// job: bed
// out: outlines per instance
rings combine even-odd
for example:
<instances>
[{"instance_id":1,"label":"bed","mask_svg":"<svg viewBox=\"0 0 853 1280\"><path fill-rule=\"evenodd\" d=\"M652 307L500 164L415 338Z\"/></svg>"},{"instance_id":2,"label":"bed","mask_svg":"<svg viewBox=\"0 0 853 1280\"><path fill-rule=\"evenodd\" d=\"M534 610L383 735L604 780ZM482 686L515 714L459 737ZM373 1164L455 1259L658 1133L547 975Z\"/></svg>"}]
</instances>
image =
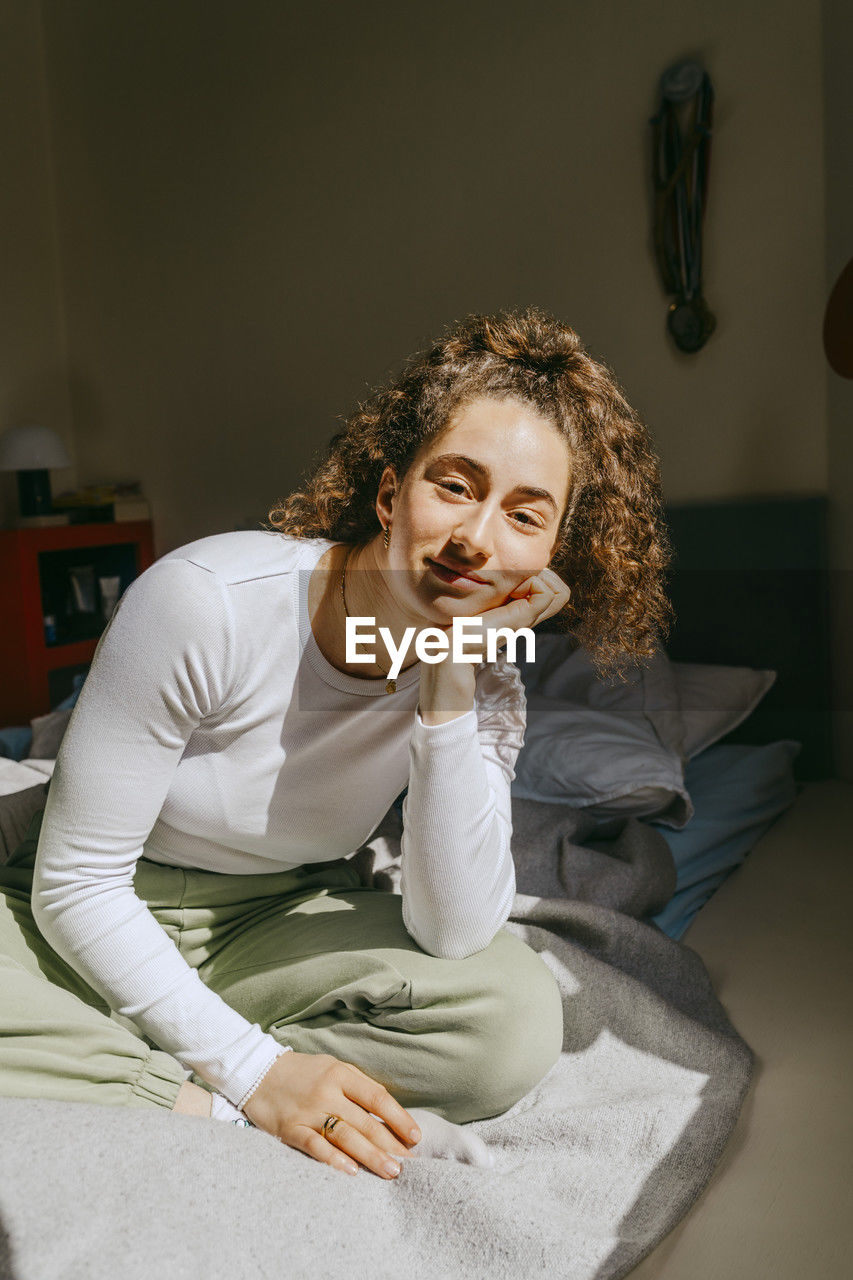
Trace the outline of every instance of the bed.
<instances>
[{"instance_id":1,"label":"bed","mask_svg":"<svg viewBox=\"0 0 853 1280\"><path fill-rule=\"evenodd\" d=\"M509 926L539 951L558 977L574 1035L552 1076L507 1114L475 1126L499 1156L495 1172L425 1160L391 1186L365 1175L343 1190L336 1174L260 1133L151 1112L0 1098L0 1273L20 1280L121 1275L386 1276L417 1268L422 1277L551 1275L596 1280L624 1276L836 1275L850 1245L844 1203L850 1168L845 1079L849 1032L841 1014L850 954L838 914L848 873L842 850L853 786L833 779L825 499L819 495L668 507L676 556L670 586L677 619L664 653L620 689L594 681L584 657L554 633L544 634L535 670L521 668L528 692L529 730L512 793L519 892ZM24 758L0 760L0 844L14 850L42 796L74 697L33 728ZM354 857L367 887L399 888L399 806Z\"/></svg>"}]
</instances>

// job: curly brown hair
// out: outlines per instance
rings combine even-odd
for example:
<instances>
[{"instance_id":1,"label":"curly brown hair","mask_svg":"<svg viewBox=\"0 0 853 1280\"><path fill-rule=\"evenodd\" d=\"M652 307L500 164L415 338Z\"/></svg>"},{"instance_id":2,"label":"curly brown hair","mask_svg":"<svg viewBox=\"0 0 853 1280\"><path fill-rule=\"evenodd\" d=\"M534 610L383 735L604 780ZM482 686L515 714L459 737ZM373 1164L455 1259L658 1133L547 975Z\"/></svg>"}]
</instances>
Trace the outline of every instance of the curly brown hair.
<instances>
[{"instance_id":1,"label":"curly brown hair","mask_svg":"<svg viewBox=\"0 0 853 1280\"><path fill-rule=\"evenodd\" d=\"M663 515L659 463L646 426L629 404L609 367L588 355L577 333L542 309L531 306L519 311L467 315L448 329L441 341L407 359L401 375L360 402L328 444L326 455L300 488L269 509L269 527L289 535L358 543L369 541L381 528L374 505L383 468L392 464L400 482L421 448L442 431L464 404L482 397L518 399L551 421L570 445L572 464L571 486L550 565L572 589L569 603L542 628L569 633L587 652L599 677L614 675L623 680L626 664L651 657L668 634L674 612L663 579L673 554Z\"/></svg>"}]
</instances>

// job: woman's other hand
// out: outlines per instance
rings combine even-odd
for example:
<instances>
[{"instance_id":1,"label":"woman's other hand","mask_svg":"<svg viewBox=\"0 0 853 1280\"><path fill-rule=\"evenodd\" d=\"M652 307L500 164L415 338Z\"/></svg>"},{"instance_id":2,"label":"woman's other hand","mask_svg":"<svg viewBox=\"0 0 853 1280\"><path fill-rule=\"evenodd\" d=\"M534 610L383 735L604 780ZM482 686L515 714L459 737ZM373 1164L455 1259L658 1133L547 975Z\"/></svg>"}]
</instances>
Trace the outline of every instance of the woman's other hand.
<instances>
[{"instance_id":1,"label":"woman's other hand","mask_svg":"<svg viewBox=\"0 0 853 1280\"><path fill-rule=\"evenodd\" d=\"M461 662L454 661L451 636L453 623L443 627L450 641L447 654L437 663L424 663L421 670L418 710L424 724L432 726L441 724L463 715L473 707L475 702L475 683L474 664L489 661L489 630L501 628L513 631L526 627L530 628L561 610L570 598L570 587L552 570L546 568L519 583L500 604L471 617L479 617L481 624L481 636L465 633L462 651L465 655ZM507 634L496 636L496 649L502 649L507 643Z\"/></svg>"},{"instance_id":2,"label":"woman's other hand","mask_svg":"<svg viewBox=\"0 0 853 1280\"><path fill-rule=\"evenodd\" d=\"M524 627L531 628L562 610L570 598L571 590L555 571L546 568L519 583L502 603L486 610L479 614L483 627L483 644L476 661L487 661L487 637L489 629L506 628L517 630ZM478 637L465 635L464 650L470 662L478 652ZM498 635L497 648L504 648L507 637Z\"/></svg>"},{"instance_id":3,"label":"woman's other hand","mask_svg":"<svg viewBox=\"0 0 853 1280\"><path fill-rule=\"evenodd\" d=\"M559 612L569 602L571 590L555 571L545 568L537 574L530 576L513 589L504 603L486 611L481 615L486 627L508 626L516 629L524 626L531 627Z\"/></svg>"},{"instance_id":4,"label":"woman's other hand","mask_svg":"<svg viewBox=\"0 0 853 1280\"><path fill-rule=\"evenodd\" d=\"M279 1055L243 1109L250 1122L289 1145L335 1168L356 1174L358 1162L387 1180L399 1174L399 1158L414 1155L404 1143L420 1141L421 1134L413 1118L394 1099L385 1087L353 1065L326 1054L302 1054L292 1051ZM326 1137L321 1131L328 1115L341 1117Z\"/></svg>"}]
</instances>

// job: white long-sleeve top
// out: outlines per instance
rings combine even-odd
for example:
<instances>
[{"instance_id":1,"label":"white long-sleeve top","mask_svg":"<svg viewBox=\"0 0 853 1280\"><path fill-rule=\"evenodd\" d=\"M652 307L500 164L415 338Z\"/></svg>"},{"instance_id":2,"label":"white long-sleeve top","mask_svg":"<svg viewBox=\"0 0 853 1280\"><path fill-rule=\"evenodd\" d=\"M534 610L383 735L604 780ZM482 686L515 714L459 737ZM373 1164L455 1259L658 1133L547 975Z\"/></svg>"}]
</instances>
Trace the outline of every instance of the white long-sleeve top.
<instances>
[{"instance_id":1,"label":"white long-sleeve top","mask_svg":"<svg viewBox=\"0 0 853 1280\"><path fill-rule=\"evenodd\" d=\"M350 676L328 663L315 641L307 608L311 570L332 542L256 530L200 538L163 556L129 585L102 636L59 750L37 847L32 900L34 917L47 942L121 1015L129 1018L154 1042L240 1107L283 1048L256 1023L251 1023L205 985L133 889L138 857L167 865L236 874L266 873L346 857L366 842L406 783L401 883L403 922L416 943L433 955L460 958L486 947L508 918L516 888L511 839L510 785L525 726L525 696L519 673L500 651L497 663L476 666L475 707L442 725L424 725L417 708L421 663L400 674L395 695L385 693L385 680Z\"/></svg>"}]
</instances>

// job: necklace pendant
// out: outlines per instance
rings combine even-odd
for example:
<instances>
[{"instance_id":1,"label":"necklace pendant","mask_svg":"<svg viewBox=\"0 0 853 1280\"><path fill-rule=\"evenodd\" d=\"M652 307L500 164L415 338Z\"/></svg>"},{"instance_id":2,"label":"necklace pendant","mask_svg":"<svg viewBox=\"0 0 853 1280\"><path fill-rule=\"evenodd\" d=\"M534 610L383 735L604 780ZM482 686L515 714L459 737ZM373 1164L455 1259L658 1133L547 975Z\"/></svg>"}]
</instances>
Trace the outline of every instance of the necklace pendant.
<instances>
[{"instance_id":1,"label":"necklace pendant","mask_svg":"<svg viewBox=\"0 0 853 1280\"><path fill-rule=\"evenodd\" d=\"M386 682L386 693L390 694L395 693L397 688L397 684L395 679L388 679Z\"/></svg>"}]
</instances>

